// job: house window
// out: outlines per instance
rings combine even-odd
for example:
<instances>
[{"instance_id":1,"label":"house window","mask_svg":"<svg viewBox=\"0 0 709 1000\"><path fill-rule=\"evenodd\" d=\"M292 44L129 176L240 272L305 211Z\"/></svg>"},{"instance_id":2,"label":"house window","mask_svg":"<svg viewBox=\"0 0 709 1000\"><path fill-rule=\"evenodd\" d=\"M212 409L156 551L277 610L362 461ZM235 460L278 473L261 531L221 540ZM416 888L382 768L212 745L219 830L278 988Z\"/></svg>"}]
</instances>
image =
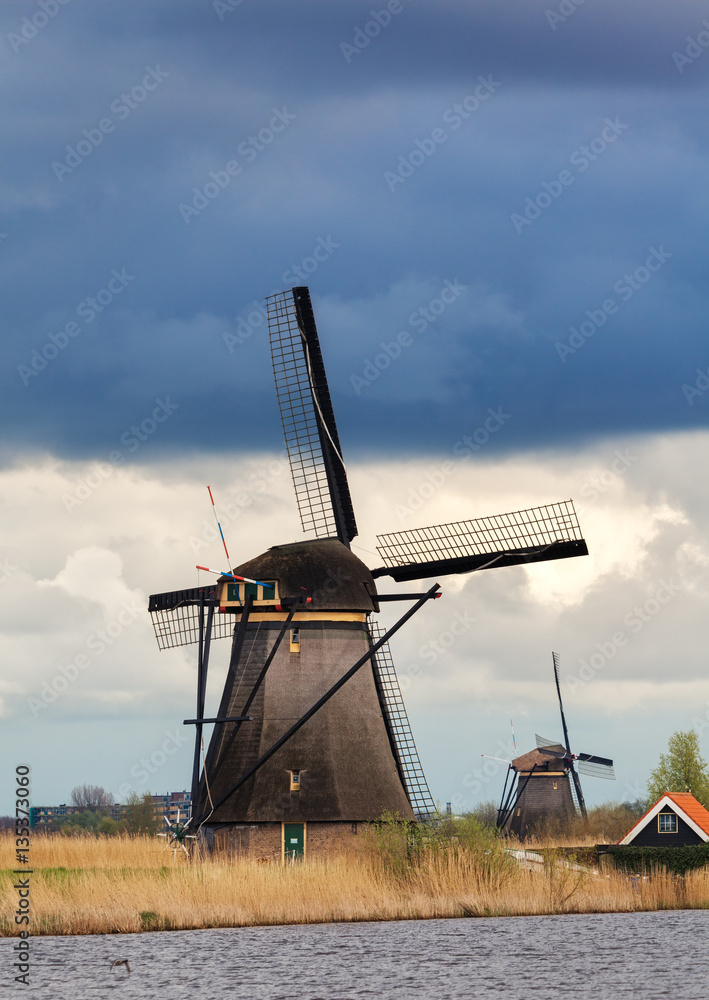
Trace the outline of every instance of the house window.
<instances>
[{"instance_id":1,"label":"house window","mask_svg":"<svg viewBox=\"0 0 709 1000\"><path fill-rule=\"evenodd\" d=\"M673 813L660 813L658 816L658 831L661 833L676 833L678 829L677 822L677 816Z\"/></svg>"},{"instance_id":2,"label":"house window","mask_svg":"<svg viewBox=\"0 0 709 1000\"><path fill-rule=\"evenodd\" d=\"M290 634L290 653L300 653L300 641L299 628L292 628Z\"/></svg>"},{"instance_id":3,"label":"house window","mask_svg":"<svg viewBox=\"0 0 709 1000\"><path fill-rule=\"evenodd\" d=\"M300 791L300 770L290 770L290 791Z\"/></svg>"}]
</instances>

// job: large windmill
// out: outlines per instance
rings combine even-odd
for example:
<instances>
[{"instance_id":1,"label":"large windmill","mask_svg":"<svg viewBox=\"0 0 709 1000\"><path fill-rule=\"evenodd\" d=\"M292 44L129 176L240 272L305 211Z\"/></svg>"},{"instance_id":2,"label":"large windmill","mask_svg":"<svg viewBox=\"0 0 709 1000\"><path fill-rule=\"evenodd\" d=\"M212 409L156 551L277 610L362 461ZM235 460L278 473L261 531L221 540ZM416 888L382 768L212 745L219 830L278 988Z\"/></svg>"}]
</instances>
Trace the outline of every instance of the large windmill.
<instances>
[{"instance_id":1,"label":"large windmill","mask_svg":"<svg viewBox=\"0 0 709 1000\"><path fill-rule=\"evenodd\" d=\"M572 501L496 516L378 536L377 548L384 565L371 571L349 548L357 528L308 289L299 287L273 295L266 302L276 389L302 527L311 539L275 547L227 572L209 586L151 596L149 603L159 647L198 644L197 718L186 721L196 726L191 831L201 829L249 855L302 855L307 850L324 850L357 834L357 825L389 811L409 820L427 818L435 808L417 755L387 641L426 601L439 595L438 583L421 593L379 593L374 580L387 575L398 581L428 580L450 574L587 554ZM206 679L211 639L233 636L229 668L217 716L205 718ZM372 619L383 601L413 602L392 628L382 634ZM206 756L202 750L202 728L214 724Z\"/></svg>"},{"instance_id":2,"label":"large windmill","mask_svg":"<svg viewBox=\"0 0 709 1000\"><path fill-rule=\"evenodd\" d=\"M502 831L523 838L539 823L549 819L573 815L577 810L585 818L587 813L578 773L614 780L613 760L593 754L572 753L563 705L559 677L559 655L553 651L553 667L564 738L563 745L536 735L537 748L513 760L510 764L498 812L497 825Z\"/></svg>"}]
</instances>

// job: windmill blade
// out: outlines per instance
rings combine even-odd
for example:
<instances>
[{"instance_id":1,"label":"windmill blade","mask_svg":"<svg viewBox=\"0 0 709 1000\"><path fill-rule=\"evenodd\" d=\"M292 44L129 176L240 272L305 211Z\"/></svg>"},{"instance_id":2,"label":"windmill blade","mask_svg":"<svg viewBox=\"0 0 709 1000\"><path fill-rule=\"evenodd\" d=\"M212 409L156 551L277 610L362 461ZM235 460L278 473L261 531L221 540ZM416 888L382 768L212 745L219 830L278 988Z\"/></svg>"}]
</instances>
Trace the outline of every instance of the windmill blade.
<instances>
[{"instance_id":1,"label":"windmill blade","mask_svg":"<svg viewBox=\"0 0 709 1000\"><path fill-rule=\"evenodd\" d=\"M566 749L571 754L569 737L565 717L561 693L559 675L559 667L560 659L558 653L552 652L555 681L558 696L563 730Z\"/></svg>"},{"instance_id":2,"label":"windmill blade","mask_svg":"<svg viewBox=\"0 0 709 1000\"><path fill-rule=\"evenodd\" d=\"M545 748L561 746L558 740L549 740L537 734L535 734L536 745L538 749L545 749Z\"/></svg>"},{"instance_id":3,"label":"windmill blade","mask_svg":"<svg viewBox=\"0 0 709 1000\"><path fill-rule=\"evenodd\" d=\"M307 287L298 287L277 293L267 299L267 314L274 376L278 401L300 517L303 530L321 538L337 536L346 546L358 533L309 293Z\"/></svg>"},{"instance_id":4,"label":"windmill blade","mask_svg":"<svg viewBox=\"0 0 709 1000\"><path fill-rule=\"evenodd\" d=\"M570 765L570 773L576 793L581 813L584 819L587 817L587 812L579 778L575 768L573 764Z\"/></svg>"},{"instance_id":5,"label":"windmill blade","mask_svg":"<svg viewBox=\"0 0 709 1000\"><path fill-rule=\"evenodd\" d=\"M577 759L581 762L599 765L612 768L614 763L613 760L595 755L582 753L577 755Z\"/></svg>"},{"instance_id":6,"label":"windmill blade","mask_svg":"<svg viewBox=\"0 0 709 1000\"><path fill-rule=\"evenodd\" d=\"M211 583L205 586L151 595L148 607L159 649L163 650L198 643L200 630L199 621L200 603L203 598L205 607L218 602L218 587L216 583ZM233 638L234 622L231 615L215 615L212 629L211 638Z\"/></svg>"},{"instance_id":7,"label":"windmill blade","mask_svg":"<svg viewBox=\"0 0 709 1000\"><path fill-rule=\"evenodd\" d=\"M572 501L568 500L546 506L466 521L398 532L377 536L377 550L386 565L371 572L374 577L389 575L399 582L500 567L589 554Z\"/></svg>"},{"instance_id":8,"label":"windmill blade","mask_svg":"<svg viewBox=\"0 0 709 1000\"><path fill-rule=\"evenodd\" d=\"M415 815L424 820L433 818L437 813L418 754L394 665L388 641L380 647L373 659L373 671L376 686L392 751L411 806ZM372 642L376 643L384 633L378 622L372 618L368 626Z\"/></svg>"},{"instance_id":9,"label":"windmill blade","mask_svg":"<svg viewBox=\"0 0 709 1000\"><path fill-rule=\"evenodd\" d=\"M615 776L613 764L601 764L584 761L579 761L578 766L578 771L587 775L610 780L615 780Z\"/></svg>"}]
</instances>

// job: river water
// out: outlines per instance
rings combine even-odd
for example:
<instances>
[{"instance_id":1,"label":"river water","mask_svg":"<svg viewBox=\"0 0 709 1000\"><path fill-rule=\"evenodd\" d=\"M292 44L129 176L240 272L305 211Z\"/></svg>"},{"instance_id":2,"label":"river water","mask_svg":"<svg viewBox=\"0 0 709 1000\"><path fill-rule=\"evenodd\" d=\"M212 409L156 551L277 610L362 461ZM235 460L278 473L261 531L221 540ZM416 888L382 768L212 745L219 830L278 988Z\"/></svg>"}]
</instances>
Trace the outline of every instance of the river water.
<instances>
[{"instance_id":1,"label":"river water","mask_svg":"<svg viewBox=\"0 0 709 1000\"><path fill-rule=\"evenodd\" d=\"M35 996L53 1000L152 1000L157 997L244 1000L454 1000L473 998L516 1000L620 1000L624 998L691 1000L709 999L709 912L696 910L646 913L436 920L222 929L125 935L31 938L31 986L14 983L12 940L0 940L0 997ZM128 958L132 972L120 967L110 971L113 960Z\"/></svg>"}]
</instances>

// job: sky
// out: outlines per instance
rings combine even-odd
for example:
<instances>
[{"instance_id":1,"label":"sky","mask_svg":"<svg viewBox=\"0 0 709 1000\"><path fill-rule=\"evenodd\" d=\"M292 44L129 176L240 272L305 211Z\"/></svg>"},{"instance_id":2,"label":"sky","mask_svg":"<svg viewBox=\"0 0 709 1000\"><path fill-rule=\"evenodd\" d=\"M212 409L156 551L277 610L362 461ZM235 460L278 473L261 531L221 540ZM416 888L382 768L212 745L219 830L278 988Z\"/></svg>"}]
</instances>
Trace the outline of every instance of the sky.
<instances>
[{"instance_id":1,"label":"sky","mask_svg":"<svg viewBox=\"0 0 709 1000\"><path fill-rule=\"evenodd\" d=\"M235 563L302 536L283 450L263 309L265 295L297 284L310 288L360 532L352 548L373 568L377 534L574 499L591 554L585 558L442 579L443 599L421 610L392 643L410 718L434 798L461 810L500 797L506 765L480 756L510 757L511 718L520 752L560 733L550 652L558 651L572 748L614 758L617 781L586 780L587 802L637 800L673 731L695 727L709 759L708 584L709 296L706 261L709 37L706 4L693 0L388 1L107 0L6 0L0 11L1 124L0 273L3 295L0 380L0 713L6 777L0 784L0 814L12 811L14 764L31 764L34 804L66 802L75 784L100 784L116 796L188 788L193 747L181 720L195 714L194 650L158 652L146 610L148 594L196 585L195 563L219 564L206 485L212 485ZM216 708L229 649L215 646L209 699Z\"/></svg>"}]
</instances>

